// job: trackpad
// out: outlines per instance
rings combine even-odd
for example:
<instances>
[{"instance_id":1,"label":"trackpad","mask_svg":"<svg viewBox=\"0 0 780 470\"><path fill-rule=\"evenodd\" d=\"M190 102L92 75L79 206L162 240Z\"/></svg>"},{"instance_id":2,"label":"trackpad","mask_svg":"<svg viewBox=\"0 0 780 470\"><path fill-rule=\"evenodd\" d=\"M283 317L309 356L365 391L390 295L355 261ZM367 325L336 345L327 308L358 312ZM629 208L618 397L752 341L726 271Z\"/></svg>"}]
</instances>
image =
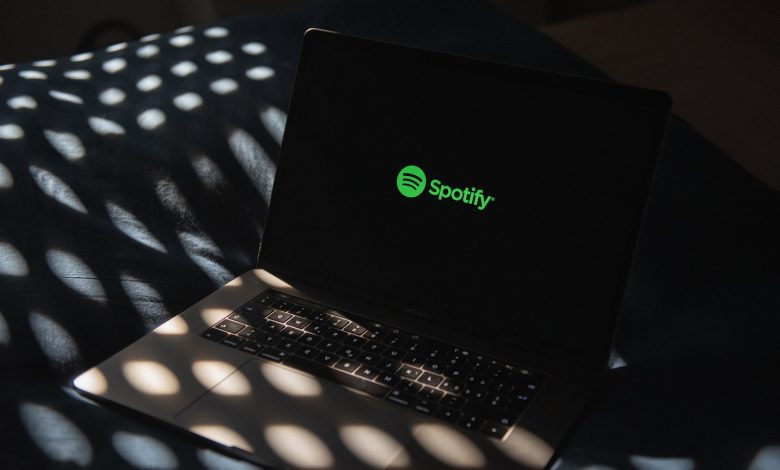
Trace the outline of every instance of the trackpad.
<instances>
[{"instance_id":1,"label":"trackpad","mask_svg":"<svg viewBox=\"0 0 780 470\"><path fill-rule=\"evenodd\" d=\"M287 468L387 468L400 461L409 460L403 447L411 441L413 428L426 420L375 399L351 392L329 382L261 360L251 360L174 418L179 424L193 432L230 447L236 447L255 455L258 462Z\"/></svg>"}]
</instances>

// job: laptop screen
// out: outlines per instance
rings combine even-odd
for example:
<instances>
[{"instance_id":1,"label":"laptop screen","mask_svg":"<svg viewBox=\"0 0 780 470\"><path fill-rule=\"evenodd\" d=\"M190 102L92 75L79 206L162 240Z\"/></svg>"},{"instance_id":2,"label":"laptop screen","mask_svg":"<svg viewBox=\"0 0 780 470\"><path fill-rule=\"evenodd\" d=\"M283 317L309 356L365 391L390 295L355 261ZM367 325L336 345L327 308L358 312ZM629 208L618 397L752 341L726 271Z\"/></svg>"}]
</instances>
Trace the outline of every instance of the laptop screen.
<instances>
[{"instance_id":1,"label":"laptop screen","mask_svg":"<svg viewBox=\"0 0 780 470\"><path fill-rule=\"evenodd\" d=\"M561 350L588 360L605 360L611 341L634 244L669 111L668 99L660 93L573 77L310 31L304 42L260 254L260 265L294 274L301 280L330 290L397 305L484 338L551 352Z\"/></svg>"}]
</instances>

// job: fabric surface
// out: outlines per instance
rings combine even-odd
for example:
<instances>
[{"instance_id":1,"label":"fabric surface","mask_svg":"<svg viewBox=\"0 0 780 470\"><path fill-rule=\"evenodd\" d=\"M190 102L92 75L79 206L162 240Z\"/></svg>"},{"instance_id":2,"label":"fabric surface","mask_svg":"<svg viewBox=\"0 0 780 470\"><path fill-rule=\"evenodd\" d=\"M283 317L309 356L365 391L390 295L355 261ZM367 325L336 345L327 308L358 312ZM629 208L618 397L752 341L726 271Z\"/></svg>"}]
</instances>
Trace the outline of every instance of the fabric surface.
<instances>
[{"instance_id":1,"label":"fabric surface","mask_svg":"<svg viewBox=\"0 0 780 470\"><path fill-rule=\"evenodd\" d=\"M0 67L0 463L0 468L255 468L139 418L99 407L77 397L68 387L70 378L114 353L240 273L254 265L302 33L313 26L444 51L605 78L601 72L541 34L479 1L319 1L280 14L245 18L163 34L84 55ZM557 468L754 468L780 461L780 387L775 372L780 364L778 348L780 197L678 119L673 119L639 245L616 345L615 361L593 406L585 413L556 460Z\"/></svg>"}]
</instances>

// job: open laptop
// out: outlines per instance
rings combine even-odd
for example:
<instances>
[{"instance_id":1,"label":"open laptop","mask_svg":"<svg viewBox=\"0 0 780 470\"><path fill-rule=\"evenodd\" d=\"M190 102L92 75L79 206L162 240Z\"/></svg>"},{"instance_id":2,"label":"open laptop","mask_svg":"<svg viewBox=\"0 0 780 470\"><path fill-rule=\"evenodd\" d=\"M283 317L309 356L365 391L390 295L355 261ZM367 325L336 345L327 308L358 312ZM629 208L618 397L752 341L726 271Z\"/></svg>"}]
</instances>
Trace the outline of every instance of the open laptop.
<instances>
[{"instance_id":1,"label":"open laptop","mask_svg":"<svg viewBox=\"0 0 780 470\"><path fill-rule=\"evenodd\" d=\"M142 413L203 439L225 452L272 468L544 468L550 463L605 374L632 255L670 112L670 98L662 92L309 29L305 34L257 265L73 381L76 389L97 400Z\"/></svg>"}]
</instances>

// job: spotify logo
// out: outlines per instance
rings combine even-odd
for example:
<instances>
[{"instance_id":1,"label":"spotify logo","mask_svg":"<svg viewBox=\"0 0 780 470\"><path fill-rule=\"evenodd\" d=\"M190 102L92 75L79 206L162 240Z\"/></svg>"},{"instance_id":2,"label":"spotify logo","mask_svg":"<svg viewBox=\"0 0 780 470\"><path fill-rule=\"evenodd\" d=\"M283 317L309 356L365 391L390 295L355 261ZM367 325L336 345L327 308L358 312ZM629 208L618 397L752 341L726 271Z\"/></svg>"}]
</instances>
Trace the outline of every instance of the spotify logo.
<instances>
[{"instance_id":1,"label":"spotify logo","mask_svg":"<svg viewBox=\"0 0 780 470\"><path fill-rule=\"evenodd\" d=\"M426 186L426 176L422 169L415 165L409 165L405 167L398 173L396 181L399 192L405 197L412 198L419 196L424 190Z\"/></svg>"},{"instance_id":2,"label":"spotify logo","mask_svg":"<svg viewBox=\"0 0 780 470\"><path fill-rule=\"evenodd\" d=\"M475 207L482 212L491 202L495 201L495 197L490 195L485 194L483 189L474 187L454 187L444 184L440 179L431 179L427 192L439 200L449 199L453 201L470 205ZM415 165L407 165L400 170L396 178L396 184L399 191L402 195L408 198L415 198L421 195L425 191L427 180L424 171L419 167Z\"/></svg>"}]
</instances>

